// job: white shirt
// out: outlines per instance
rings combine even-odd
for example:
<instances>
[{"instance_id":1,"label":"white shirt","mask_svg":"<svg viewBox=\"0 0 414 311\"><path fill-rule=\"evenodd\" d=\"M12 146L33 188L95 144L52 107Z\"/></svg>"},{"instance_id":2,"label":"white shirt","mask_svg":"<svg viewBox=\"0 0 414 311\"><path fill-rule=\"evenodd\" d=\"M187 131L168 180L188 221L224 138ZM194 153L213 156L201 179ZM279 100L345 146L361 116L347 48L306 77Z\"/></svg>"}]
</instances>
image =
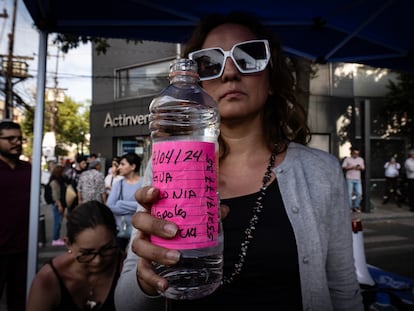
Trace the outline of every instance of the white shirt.
<instances>
[{"instance_id":1,"label":"white shirt","mask_svg":"<svg viewBox=\"0 0 414 311\"><path fill-rule=\"evenodd\" d=\"M409 179L414 179L414 159L412 156L405 161L405 167L408 180Z\"/></svg>"},{"instance_id":2,"label":"white shirt","mask_svg":"<svg viewBox=\"0 0 414 311\"><path fill-rule=\"evenodd\" d=\"M390 162L386 162L384 166L385 170L385 177L394 178L399 176L399 170L401 166L400 165L398 162L393 162L395 163Z\"/></svg>"}]
</instances>

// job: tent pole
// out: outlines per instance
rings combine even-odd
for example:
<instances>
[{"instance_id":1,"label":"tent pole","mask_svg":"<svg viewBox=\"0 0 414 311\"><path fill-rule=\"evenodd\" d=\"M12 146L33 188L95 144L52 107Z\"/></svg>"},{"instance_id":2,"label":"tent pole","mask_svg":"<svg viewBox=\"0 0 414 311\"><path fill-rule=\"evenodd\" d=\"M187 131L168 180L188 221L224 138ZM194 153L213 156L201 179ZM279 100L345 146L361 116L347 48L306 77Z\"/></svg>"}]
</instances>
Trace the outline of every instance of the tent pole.
<instances>
[{"instance_id":1,"label":"tent pole","mask_svg":"<svg viewBox=\"0 0 414 311\"><path fill-rule=\"evenodd\" d=\"M29 231L28 257L27 262L27 273L26 296L28 297L29 292L32 281L37 271L38 249L38 232L39 222L40 200L41 168L42 144L43 122L45 89L46 71L47 48L48 32L40 31L39 35L38 72L37 77L36 100L35 114L34 117L32 166L31 181L30 206Z\"/></svg>"},{"instance_id":2,"label":"tent pole","mask_svg":"<svg viewBox=\"0 0 414 311\"><path fill-rule=\"evenodd\" d=\"M365 126L364 130L365 136L364 134L365 143L364 141L365 149L365 156L364 154L365 162L365 193L363 194L365 199L364 202L365 202L364 207L364 211L368 213L371 212L370 199L370 191L371 169L371 113L371 107L369 99L364 99L364 111L365 119L364 126Z\"/></svg>"}]
</instances>

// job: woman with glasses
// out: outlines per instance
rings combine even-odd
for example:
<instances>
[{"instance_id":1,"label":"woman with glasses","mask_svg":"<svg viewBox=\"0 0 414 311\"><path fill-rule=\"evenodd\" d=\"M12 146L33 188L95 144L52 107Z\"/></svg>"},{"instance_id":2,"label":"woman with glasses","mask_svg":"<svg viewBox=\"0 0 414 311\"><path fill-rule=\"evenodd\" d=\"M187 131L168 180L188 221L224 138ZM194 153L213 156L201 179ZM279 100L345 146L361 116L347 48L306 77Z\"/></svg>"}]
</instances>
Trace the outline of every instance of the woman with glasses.
<instances>
[{"instance_id":1,"label":"woman with glasses","mask_svg":"<svg viewBox=\"0 0 414 311\"><path fill-rule=\"evenodd\" d=\"M83 310L115 310L114 301L114 289L119 276L124 255L122 251L117 247L115 238L117 230L114 217L110 209L105 205L96 201L89 201L76 207L70 214L67 221L67 235L65 239L67 252L54 258L45 264L37 274L32 283L27 304L27 311L66 310L70 311Z\"/></svg>"},{"instance_id":2,"label":"woman with glasses","mask_svg":"<svg viewBox=\"0 0 414 311\"><path fill-rule=\"evenodd\" d=\"M118 283L115 298L118 310L166 310L196 310L200 309L223 310L230 309L263 310L364 310L354 266L350 212L347 204L346 183L338 160L328 153L305 146L310 138L305 112L294 97L294 81L286 63L279 44L272 35L256 18L236 12L225 16L214 14L203 19L186 46L185 55L197 63L201 86L217 101L221 119L220 128L219 191L222 207L221 213L224 231L224 275L221 286L212 294L202 299L166 301L158 294L168 288L168 281L153 272L152 262L172 266L180 260L180 252L150 244L149 235L155 235L165 238L173 238L179 231L176 224L153 217L149 212L152 204L159 196L161 190L148 186L136 191L136 200L148 210L136 213L132 221L138 231L134 232L122 274ZM253 219L257 220L255 226L251 225Z\"/></svg>"}]
</instances>

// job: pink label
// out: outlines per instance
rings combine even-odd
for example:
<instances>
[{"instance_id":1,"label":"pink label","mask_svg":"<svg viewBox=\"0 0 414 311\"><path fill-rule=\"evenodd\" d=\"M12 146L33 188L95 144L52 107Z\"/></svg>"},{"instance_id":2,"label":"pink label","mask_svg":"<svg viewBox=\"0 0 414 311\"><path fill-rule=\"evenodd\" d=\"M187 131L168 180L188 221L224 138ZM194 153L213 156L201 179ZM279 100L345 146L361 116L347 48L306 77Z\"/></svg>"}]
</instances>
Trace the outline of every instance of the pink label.
<instances>
[{"instance_id":1,"label":"pink label","mask_svg":"<svg viewBox=\"0 0 414 311\"><path fill-rule=\"evenodd\" d=\"M164 239L151 235L151 241L160 246L173 249L191 249L209 247L217 245L218 229L218 209L216 156L214 143L194 141L170 141L153 143L152 157L153 185L161 190L160 200L152 206L152 214L159 218L174 222L178 225L179 230L175 239Z\"/></svg>"}]
</instances>

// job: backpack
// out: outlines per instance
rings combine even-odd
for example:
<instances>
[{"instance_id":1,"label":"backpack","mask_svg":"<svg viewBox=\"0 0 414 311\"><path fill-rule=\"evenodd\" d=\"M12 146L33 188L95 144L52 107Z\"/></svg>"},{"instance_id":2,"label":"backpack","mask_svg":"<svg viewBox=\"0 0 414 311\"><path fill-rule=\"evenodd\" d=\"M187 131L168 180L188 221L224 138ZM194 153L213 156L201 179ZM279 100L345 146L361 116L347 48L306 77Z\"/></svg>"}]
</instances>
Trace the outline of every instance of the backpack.
<instances>
[{"instance_id":1,"label":"backpack","mask_svg":"<svg viewBox=\"0 0 414 311\"><path fill-rule=\"evenodd\" d=\"M47 204L51 204L55 202L54 201L52 195L52 190L50 185L50 181L45 185L44 192L44 197L45 201Z\"/></svg>"}]
</instances>

